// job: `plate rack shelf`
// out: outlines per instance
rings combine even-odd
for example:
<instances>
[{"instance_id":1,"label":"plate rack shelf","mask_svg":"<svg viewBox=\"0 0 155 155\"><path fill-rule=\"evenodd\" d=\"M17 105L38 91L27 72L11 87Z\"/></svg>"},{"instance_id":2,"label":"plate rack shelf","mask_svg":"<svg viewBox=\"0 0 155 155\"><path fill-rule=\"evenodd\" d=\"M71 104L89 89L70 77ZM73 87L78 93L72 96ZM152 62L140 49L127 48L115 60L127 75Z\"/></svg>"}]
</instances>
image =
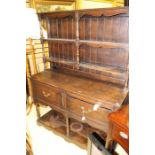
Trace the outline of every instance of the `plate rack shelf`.
<instances>
[{"instance_id":1,"label":"plate rack shelf","mask_svg":"<svg viewBox=\"0 0 155 155\"><path fill-rule=\"evenodd\" d=\"M39 13L38 15L40 20L44 22L47 28L48 35L48 39L42 39L43 43L44 41L48 42L49 50L49 57L46 61L50 61L51 69L55 69L60 70L66 72L74 73L91 78L103 81L111 82L119 85L122 87L128 87L128 55L129 51L128 42L128 7L120 8L91 9L62 12L48 13Z\"/></svg>"}]
</instances>

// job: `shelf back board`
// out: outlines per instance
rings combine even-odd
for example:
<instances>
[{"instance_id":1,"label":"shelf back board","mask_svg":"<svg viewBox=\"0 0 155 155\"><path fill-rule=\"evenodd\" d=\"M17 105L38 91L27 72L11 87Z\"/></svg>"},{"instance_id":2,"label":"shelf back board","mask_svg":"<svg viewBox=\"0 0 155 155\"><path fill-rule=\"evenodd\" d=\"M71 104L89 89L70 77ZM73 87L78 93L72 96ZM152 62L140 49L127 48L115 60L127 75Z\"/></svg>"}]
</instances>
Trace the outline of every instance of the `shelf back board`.
<instances>
[{"instance_id":1,"label":"shelf back board","mask_svg":"<svg viewBox=\"0 0 155 155\"><path fill-rule=\"evenodd\" d=\"M43 39L43 41L48 41L50 61L51 65L51 69L62 71L68 73L87 77L103 81L110 82L117 84L123 87L128 87L128 69L129 49L128 45L129 39L129 25L128 27L129 22L128 7L121 7L117 8L111 8L93 9L81 10L69 11L65 11L50 13L39 13L38 15L41 20L45 20L46 22L48 34L48 39Z\"/></svg>"}]
</instances>

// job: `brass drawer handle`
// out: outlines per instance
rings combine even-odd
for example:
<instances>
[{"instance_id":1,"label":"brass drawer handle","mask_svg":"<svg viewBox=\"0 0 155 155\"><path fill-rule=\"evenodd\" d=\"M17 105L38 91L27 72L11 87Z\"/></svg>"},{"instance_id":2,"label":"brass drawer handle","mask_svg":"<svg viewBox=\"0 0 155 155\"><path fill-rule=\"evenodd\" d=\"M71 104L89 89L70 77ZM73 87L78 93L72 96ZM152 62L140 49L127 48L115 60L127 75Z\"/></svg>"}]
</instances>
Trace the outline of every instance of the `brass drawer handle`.
<instances>
[{"instance_id":1,"label":"brass drawer handle","mask_svg":"<svg viewBox=\"0 0 155 155\"><path fill-rule=\"evenodd\" d=\"M82 111L82 119L81 117L82 121L85 121L86 117L85 118L85 114L90 113L94 111L98 111L98 110L101 105L101 104L102 103L98 102L90 109L85 110L85 107L83 106L80 107Z\"/></svg>"},{"instance_id":2,"label":"brass drawer handle","mask_svg":"<svg viewBox=\"0 0 155 155\"><path fill-rule=\"evenodd\" d=\"M43 96L45 97L49 97L50 95L50 93L46 93L45 91L42 91Z\"/></svg>"},{"instance_id":3,"label":"brass drawer handle","mask_svg":"<svg viewBox=\"0 0 155 155\"><path fill-rule=\"evenodd\" d=\"M128 135L123 132L120 132L119 135L124 139L128 139Z\"/></svg>"}]
</instances>

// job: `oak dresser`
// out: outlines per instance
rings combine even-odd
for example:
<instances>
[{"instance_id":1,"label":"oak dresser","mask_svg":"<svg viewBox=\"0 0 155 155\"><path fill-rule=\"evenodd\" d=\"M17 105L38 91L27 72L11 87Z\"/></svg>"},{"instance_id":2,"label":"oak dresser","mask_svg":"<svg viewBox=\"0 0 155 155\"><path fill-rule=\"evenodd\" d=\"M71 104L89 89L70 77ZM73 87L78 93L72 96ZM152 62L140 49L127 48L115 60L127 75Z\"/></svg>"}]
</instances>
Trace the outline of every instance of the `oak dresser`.
<instances>
[{"instance_id":1,"label":"oak dresser","mask_svg":"<svg viewBox=\"0 0 155 155\"><path fill-rule=\"evenodd\" d=\"M47 41L49 50L49 57L44 59L50 63L50 69L44 71L33 76L32 76L31 80L33 91L33 98L36 106L38 117L38 123L46 127L70 142L73 142L83 148L87 147L87 138L88 134L95 131L96 132L106 139L108 127L108 114L116 109L120 108L128 93L128 56L129 52L128 47L128 7L123 8L90 9L86 10L65 11L50 13L40 13L38 16L43 27L47 29L48 34L48 38L42 38L43 45ZM39 105L51 106L51 111L40 117Z\"/></svg>"}]
</instances>

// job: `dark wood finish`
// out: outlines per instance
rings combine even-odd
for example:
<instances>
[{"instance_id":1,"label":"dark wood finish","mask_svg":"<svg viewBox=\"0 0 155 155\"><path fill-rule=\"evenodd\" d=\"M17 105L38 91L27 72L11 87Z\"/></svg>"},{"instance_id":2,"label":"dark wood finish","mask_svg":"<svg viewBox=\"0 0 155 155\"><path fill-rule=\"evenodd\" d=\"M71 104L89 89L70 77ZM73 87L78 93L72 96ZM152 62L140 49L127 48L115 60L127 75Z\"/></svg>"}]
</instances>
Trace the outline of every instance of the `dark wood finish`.
<instances>
[{"instance_id":1,"label":"dark wood finish","mask_svg":"<svg viewBox=\"0 0 155 155\"><path fill-rule=\"evenodd\" d=\"M116 104L119 106L122 104L127 95L127 91L125 91L121 88L116 86L109 83L105 83L82 77L75 76L54 71L48 70L33 76L31 79L33 88L34 100L35 103L41 103L47 105L51 107L55 110L61 113L65 116L66 120L65 122L66 126L66 134L68 137L73 136L69 128L70 121L67 119L72 118L78 121L89 124L90 128L96 128L101 131L105 133L108 131L108 122L107 115L114 109ZM83 115L81 107L84 107L84 110L92 110L85 114L85 121L82 121L82 117ZM93 111L93 106L99 102L100 106L97 111ZM83 134L77 133L81 136ZM45 94L42 93L45 92Z\"/></svg>"},{"instance_id":2,"label":"dark wood finish","mask_svg":"<svg viewBox=\"0 0 155 155\"><path fill-rule=\"evenodd\" d=\"M39 119L38 121L44 121L45 125L46 123L48 127L49 126L53 128L58 128L59 127L66 126L65 119L65 117L60 113L54 110L52 110L50 111Z\"/></svg>"},{"instance_id":3,"label":"dark wood finish","mask_svg":"<svg viewBox=\"0 0 155 155\"><path fill-rule=\"evenodd\" d=\"M57 96L60 107L63 104L59 103L61 102L60 95L55 95L57 94L61 94L59 93L64 92L73 97L84 101L89 102L93 105L97 103L98 102L100 102L102 107L111 110L113 110L113 105L114 107L117 102L120 106L121 105L125 98L127 94L127 91L123 91L125 90L109 83L105 83L98 81L82 77L76 76L71 75L58 72L49 70L47 70L43 72L33 76L32 79L33 86L35 92L35 83L39 83L39 87L41 84L43 88L38 88L40 89L36 91L43 92L40 90L44 90L47 86L48 88L47 92L50 91L50 87L51 87L51 91L54 91L52 95L53 96ZM47 102L51 103L52 99L55 103L58 100L51 98L48 101L41 93L43 101L44 97ZM34 98L36 98L36 95L34 95Z\"/></svg>"},{"instance_id":4,"label":"dark wood finish","mask_svg":"<svg viewBox=\"0 0 155 155\"><path fill-rule=\"evenodd\" d=\"M109 9L105 9L81 10L62 12L38 14L41 19L47 21L48 35L48 39L43 39L42 41L48 41L49 53L49 58L45 59L50 62L51 69L35 75L31 78L33 89L34 102L49 106L57 112L63 115L63 127L56 127L53 125L62 125L62 122L57 122L52 125L49 124L49 117L53 114L47 113L48 117L41 117L38 114L38 119L40 123L54 131L58 132L63 137L74 142L78 141L84 146L86 146L88 134L93 131L99 131L104 138L108 131L108 114L121 106L128 93L128 8L111 8ZM73 121L75 121L83 124L84 128L81 132L72 131L70 127Z\"/></svg>"},{"instance_id":5,"label":"dark wood finish","mask_svg":"<svg viewBox=\"0 0 155 155\"><path fill-rule=\"evenodd\" d=\"M70 132L70 135L67 135L67 133L65 125L61 125L59 128L53 127L52 122L50 120L51 115L52 111L49 112L38 119L38 125L42 125L46 128L52 131L56 134L64 138L66 141L74 143L80 147L84 149L88 148L87 147L87 139L83 137L76 133L72 132ZM64 122L65 120L65 116L62 120L61 118L62 122L62 123L66 124Z\"/></svg>"},{"instance_id":6,"label":"dark wood finish","mask_svg":"<svg viewBox=\"0 0 155 155\"><path fill-rule=\"evenodd\" d=\"M37 98L43 100L48 103L53 104L54 104L61 107L62 105L61 99L61 95L59 91L57 91L59 90L53 87L51 87L45 84L40 83L35 81L34 83L33 81L33 93L35 94L34 99Z\"/></svg>"},{"instance_id":7,"label":"dark wood finish","mask_svg":"<svg viewBox=\"0 0 155 155\"><path fill-rule=\"evenodd\" d=\"M85 114L86 119L85 123L86 122L91 125L91 126L96 127L96 123L98 123L100 125L100 129L105 130L103 131L108 131L106 130L107 128L107 116L109 112L110 111L104 108L99 108L98 111L93 111L89 113ZM68 107L67 107L70 113L77 115L81 118L82 116L82 111L81 107L84 107L86 111L87 110L92 109L93 107L93 105L87 102L81 101L81 100L69 97L68 96L67 104L68 102Z\"/></svg>"},{"instance_id":8,"label":"dark wood finish","mask_svg":"<svg viewBox=\"0 0 155 155\"><path fill-rule=\"evenodd\" d=\"M110 141L114 141L119 143L128 153L129 151L129 104L125 104L127 105L123 105L118 111L110 113L108 117L108 120L109 118L111 125L110 123L109 133L107 141L107 148L110 143Z\"/></svg>"},{"instance_id":9,"label":"dark wood finish","mask_svg":"<svg viewBox=\"0 0 155 155\"><path fill-rule=\"evenodd\" d=\"M38 14L42 20L46 19L47 25L49 25L48 31L49 55L52 59L50 59L51 67L57 70L68 72L72 72L72 74L76 75L78 74L82 76L89 76L89 78L93 78L98 80L110 82L120 85L123 87L128 87L128 8L108 8L103 9L93 9L70 11L64 12L48 13L44 13ZM116 74L114 70L118 72Z\"/></svg>"},{"instance_id":10,"label":"dark wood finish","mask_svg":"<svg viewBox=\"0 0 155 155\"><path fill-rule=\"evenodd\" d=\"M77 122L82 124L83 127L81 131L80 131L77 133L86 138L87 138L89 134L93 133L94 132L98 133L102 138L103 136L104 141L106 139L106 135L105 132L103 132L100 130L94 127L94 128L86 123L82 123L77 121L78 120L72 119L70 119L70 125L73 123ZM70 130L72 130L71 128Z\"/></svg>"}]
</instances>

